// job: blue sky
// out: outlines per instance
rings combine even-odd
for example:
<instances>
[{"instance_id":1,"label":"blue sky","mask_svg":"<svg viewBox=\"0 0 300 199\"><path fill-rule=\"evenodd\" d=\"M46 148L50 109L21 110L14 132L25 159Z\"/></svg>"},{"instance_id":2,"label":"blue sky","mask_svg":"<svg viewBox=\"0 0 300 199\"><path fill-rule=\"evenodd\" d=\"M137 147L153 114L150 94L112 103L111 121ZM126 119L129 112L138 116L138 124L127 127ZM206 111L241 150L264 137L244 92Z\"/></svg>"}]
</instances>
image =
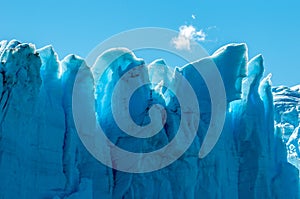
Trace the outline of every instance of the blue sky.
<instances>
[{"instance_id":1,"label":"blue sky","mask_svg":"<svg viewBox=\"0 0 300 199\"><path fill-rule=\"evenodd\" d=\"M0 39L17 39L21 41L35 43L38 48L49 44L53 45L61 59L68 54L74 53L84 57L98 44L112 35L132 28L149 27L161 27L176 30L183 25L192 25L198 30L202 29L207 35L207 41L200 43L211 53L223 45L232 42L244 42L248 45L250 58L261 52L265 59L266 73L273 72L272 80L274 85L291 85L300 84L299 71L300 64L298 60L300 41L300 0L274 1L262 1L254 0L250 1L230 0L195 0L173 1L160 1L156 0L146 1L129 0L125 1L117 0L79 1L59 0L45 1L28 0L26 1L10 1L0 2L1 23L0 28Z\"/></svg>"}]
</instances>

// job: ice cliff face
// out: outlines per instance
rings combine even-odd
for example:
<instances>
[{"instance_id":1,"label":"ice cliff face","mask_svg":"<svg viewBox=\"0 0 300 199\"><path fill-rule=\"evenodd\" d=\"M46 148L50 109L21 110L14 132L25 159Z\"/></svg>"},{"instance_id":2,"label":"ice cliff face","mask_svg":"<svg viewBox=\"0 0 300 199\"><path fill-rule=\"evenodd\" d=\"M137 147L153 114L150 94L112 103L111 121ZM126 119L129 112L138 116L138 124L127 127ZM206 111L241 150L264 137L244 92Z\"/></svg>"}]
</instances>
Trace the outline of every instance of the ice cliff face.
<instances>
[{"instance_id":1,"label":"ice cliff face","mask_svg":"<svg viewBox=\"0 0 300 199\"><path fill-rule=\"evenodd\" d=\"M278 87L275 87L272 89L274 96L275 115L274 116L275 120L275 124L276 134L281 137L283 142L287 145L287 153L289 162L291 163L299 169L300 167L300 137L299 117L300 107L300 86L295 86L290 88L282 86Z\"/></svg>"},{"instance_id":2,"label":"ice cliff face","mask_svg":"<svg viewBox=\"0 0 300 199\"><path fill-rule=\"evenodd\" d=\"M155 70L158 66L163 67L167 64L162 60L157 60L148 65L141 59L135 57L131 51L122 48L110 50L98 58L98 64L108 63L109 54L121 52L125 55L110 63L109 68L99 80L94 78L97 71L85 64L84 60L74 55L67 56L60 62L51 45L38 50L31 44L23 44L17 41L1 41L0 46L0 151L0 198L145 198L299 198L299 177L298 170L287 161L299 168L299 107L300 89L296 87L291 88L281 87L271 88L270 76L263 78L264 69L262 55L257 56L248 61L247 48L245 44L230 44L220 49L210 57L197 61L196 64L203 64L212 59L216 64L224 81L227 98L227 108L225 124L221 135L215 147L205 158L199 159L198 154L210 121L211 111L211 104L208 90L201 76L197 74L191 64L175 69L190 82L196 93L201 111L199 126L196 137L190 147L177 161L165 168L149 173L133 174L114 170L97 161L85 148L77 135L72 112L72 92L76 74L81 70L80 85L84 96L95 97L97 119L105 131L108 138L115 144L127 150L137 152L147 152L155 150L165 145L173 139L180 123L181 109L174 94L160 85L147 85L138 90L134 95L131 102L131 116L137 125L145 125L150 122L148 111L152 105L158 103L165 107L167 116L163 129L156 135L148 139L138 139L125 134L115 125L110 106L113 88L126 71L135 67L142 67L142 73L137 74L133 72L131 76L141 81L147 79L153 81L158 77L157 73L165 74L163 70ZM171 76L164 77L171 84L177 84Z\"/></svg>"}]
</instances>

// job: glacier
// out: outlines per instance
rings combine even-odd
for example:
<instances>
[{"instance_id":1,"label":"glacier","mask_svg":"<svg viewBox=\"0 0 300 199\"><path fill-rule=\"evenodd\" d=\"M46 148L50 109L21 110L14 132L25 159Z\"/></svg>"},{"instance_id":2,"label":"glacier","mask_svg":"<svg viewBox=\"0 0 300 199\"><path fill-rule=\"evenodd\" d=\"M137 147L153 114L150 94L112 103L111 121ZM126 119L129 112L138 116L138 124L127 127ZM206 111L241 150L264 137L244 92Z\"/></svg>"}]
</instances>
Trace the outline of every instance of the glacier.
<instances>
[{"instance_id":1,"label":"glacier","mask_svg":"<svg viewBox=\"0 0 300 199\"><path fill-rule=\"evenodd\" d=\"M275 113L274 117L275 123L275 133L281 138L282 142L286 144L287 148L287 157L290 163L292 163L295 167L300 168L300 147L299 126L300 98L300 86L289 87L283 86L273 87L272 89L274 96L274 101Z\"/></svg>"},{"instance_id":2,"label":"glacier","mask_svg":"<svg viewBox=\"0 0 300 199\"><path fill-rule=\"evenodd\" d=\"M98 58L97 64L109 63L109 67L101 78L96 79L97 70L92 66L88 66L85 60L75 55L69 55L61 61L51 45L37 50L34 45L13 40L0 42L0 186L0 198L6 199L21 198L49 198L53 199L100 198L236 198L299 198L300 140L300 125L299 121L300 103L300 87L272 87L270 75L264 76L264 62L262 54L248 60L248 50L246 44L229 44L219 49L211 56L174 69L187 80L195 91L201 112L196 136L187 151L174 162L166 167L155 171L142 173L132 173L116 170L102 164L91 155L79 138L73 116L72 95L75 78L80 70L80 95L93 98L96 105L95 114L110 141L121 148L134 152L150 152L161 148L173 140L178 129L183 110L173 92L160 84L151 84L145 85L136 91L130 101L130 116L137 125L144 126L152 122L149 111L156 104L164 107L163 118L156 117L157 122L161 122L163 127L158 134L146 139L137 139L125 133L116 124L111 107L112 90L127 71L136 67L141 67L140 72L133 71L130 76L140 81L160 82L160 78L176 88L181 86L167 72L167 64L163 59L158 59L147 65L143 59L136 57L132 51L124 48L111 49ZM204 64L211 60L216 64L224 82L227 106L226 115L224 127L218 141L210 153L203 158L199 158L199 150L205 137L212 116L209 91L201 75L195 72L193 64ZM112 54L123 54L112 62L108 60ZM120 117L126 120L127 114L120 112ZM111 151L101 151L109 154Z\"/></svg>"}]
</instances>

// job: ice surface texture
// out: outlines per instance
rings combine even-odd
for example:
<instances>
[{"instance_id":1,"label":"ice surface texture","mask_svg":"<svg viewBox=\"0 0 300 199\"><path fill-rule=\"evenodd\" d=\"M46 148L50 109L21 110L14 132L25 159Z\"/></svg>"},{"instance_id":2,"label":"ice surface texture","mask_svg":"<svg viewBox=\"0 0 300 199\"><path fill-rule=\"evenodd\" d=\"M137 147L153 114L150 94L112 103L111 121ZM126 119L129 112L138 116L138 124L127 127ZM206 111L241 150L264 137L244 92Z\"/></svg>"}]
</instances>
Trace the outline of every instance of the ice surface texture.
<instances>
[{"instance_id":1,"label":"ice surface texture","mask_svg":"<svg viewBox=\"0 0 300 199\"><path fill-rule=\"evenodd\" d=\"M213 150L204 159L199 159L198 153L210 121L210 100L208 90L201 76L197 74L191 63L176 69L190 82L197 95L201 112L197 135L189 149L176 161L166 168L149 173L135 174L121 172L105 166L96 160L85 148L78 137L72 114L72 93L74 81L78 70L82 70L80 81L85 96L95 96L96 110L98 121L106 131L106 135L112 142L129 151L142 152L149 152L164 146L175 137L181 116L180 107L176 98L169 90L159 84L144 86L135 93L130 103L132 121L139 125L149 124L149 110L152 105L158 103L165 107L167 116L164 128L156 135L147 139L138 139L125 134L115 124L110 108L112 90L124 73L133 67L144 66L144 72L138 77L155 81L159 72L169 84L177 84L164 70L156 71L156 66L167 66L164 60L156 60L147 66L143 60L135 57L131 51L124 49L114 49L98 59L100 64L108 62L109 53L115 53L126 50L126 55L111 63L103 78L97 79L92 78L97 71L91 70L79 56L69 55L60 62L51 45L38 50L31 44L24 44L14 40L0 42L0 198L8 199L17 198L144 198L258 198L299 198L299 183L298 170L288 160L299 168L299 144L300 140L299 113L300 92L298 87L289 88L283 87L271 88L270 75L263 79L263 57L259 55L248 61L247 48L245 44L230 44L221 48L210 57L197 61L201 63L211 59L215 62L224 80L228 105L225 124L220 138ZM275 94L273 102L272 90Z\"/></svg>"},{"instance_id":2,"label":"ice surface texture","mask_svg":"<svg viewBox=\"0 0 300 199\"><path fill-rule=\"evenodd\" d=\"M278 87L273 88L275 112L274 119L275 117L275 125L277 136L280 137L287 147L287 153L289 162L291 163L299 169L300 169L300 127L299 123L300 119L299 115L300 111L300 86L295 86L290 88L282 86Z\"/></svg>"}]
</instances>

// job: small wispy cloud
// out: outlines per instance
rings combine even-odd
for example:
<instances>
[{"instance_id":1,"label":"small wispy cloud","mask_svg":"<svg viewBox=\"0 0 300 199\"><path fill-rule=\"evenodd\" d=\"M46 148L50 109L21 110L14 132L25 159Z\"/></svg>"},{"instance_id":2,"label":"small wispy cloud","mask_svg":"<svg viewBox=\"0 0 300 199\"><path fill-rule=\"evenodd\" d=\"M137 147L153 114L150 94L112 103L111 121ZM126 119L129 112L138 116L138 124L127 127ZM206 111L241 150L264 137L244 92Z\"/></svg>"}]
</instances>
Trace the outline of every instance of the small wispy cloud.
<instances>
[{"instance_id":1,"label":"small wispy cloud","mask_svg":"<svg viewBox=\"0 0 300 199\"><path fill-rule=\"evenodd\" d=\"M190 50L191 48L191 42L192 40L197 41L205 41L206 37L206 36L205 32L201 29L202 30L197 30L194 26L190 25L189 26L185 25L184 25L179 28L179 32L178 36L173 38L172 40L172 44L174 45L176 49L183 50Z\"/></svg>"}]
</instances>

